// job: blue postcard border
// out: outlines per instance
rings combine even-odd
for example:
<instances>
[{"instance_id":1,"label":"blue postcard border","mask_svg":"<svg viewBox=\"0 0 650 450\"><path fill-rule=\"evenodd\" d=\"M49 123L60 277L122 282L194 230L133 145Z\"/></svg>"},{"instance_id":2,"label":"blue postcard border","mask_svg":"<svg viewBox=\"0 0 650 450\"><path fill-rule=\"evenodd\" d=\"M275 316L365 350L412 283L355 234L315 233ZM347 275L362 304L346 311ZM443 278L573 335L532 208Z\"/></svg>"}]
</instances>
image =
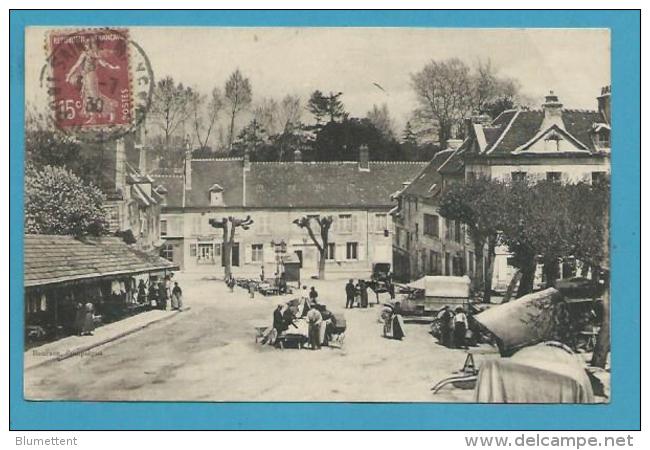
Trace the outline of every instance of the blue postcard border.
<instances>
[{"instance_id":1,"label":"blue postcard border","mask_svg":"<svg viewBox=\"0 0 650 450\"><path fill-rule=\"evenodd\" d=\"M283 11L33 11L19 10L10 13L10 292L10 428L14 430L246 429L388 429L481 430L634 430L640 428L640 105L640 11L560 11ZM502 405L383 403L379 404L317 403L222 403L30 402L24 400L22 375L23 359L23 233L24 65L24 36L25 26L103 26L259 26L470 27L497 28L504 27L609 28L611 32L614 127L612 165L612 402L606 405Z\"/></svg>"}]
</instances>

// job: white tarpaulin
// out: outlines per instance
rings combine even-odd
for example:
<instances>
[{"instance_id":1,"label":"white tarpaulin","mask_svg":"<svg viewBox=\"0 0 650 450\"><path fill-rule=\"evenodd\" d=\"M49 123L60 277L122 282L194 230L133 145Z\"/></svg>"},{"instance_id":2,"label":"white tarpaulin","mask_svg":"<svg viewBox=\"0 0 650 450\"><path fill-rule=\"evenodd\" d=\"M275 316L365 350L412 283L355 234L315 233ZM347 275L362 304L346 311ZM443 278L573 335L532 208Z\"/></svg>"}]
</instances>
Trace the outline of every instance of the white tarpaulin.
<instances>
[{"instance_id":1,"label":"white tarpaulin","mask_svg":"<svg viewBox=\"0 0 650 450\"><path fill-rule=\"evenodd\" d=\"M468 276L425 276L416 281L408 284L407 286L413 289L425 290L425 296L430 297L463 298L468 298L470 293L470 286L471 282Z\"/></svg>"}]
</instances>

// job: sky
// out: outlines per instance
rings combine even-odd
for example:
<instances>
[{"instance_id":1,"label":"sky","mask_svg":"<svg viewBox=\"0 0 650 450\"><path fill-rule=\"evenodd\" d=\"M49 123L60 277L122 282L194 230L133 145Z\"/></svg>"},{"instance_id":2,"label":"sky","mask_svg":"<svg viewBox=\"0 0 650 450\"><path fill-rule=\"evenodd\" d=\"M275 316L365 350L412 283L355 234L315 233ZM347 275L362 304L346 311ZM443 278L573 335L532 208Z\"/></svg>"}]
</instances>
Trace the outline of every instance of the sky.
<instances>
[{"instance_id":1,"label":"sky","mask_svg":"<svg viewBox=\"0 0 650 450\"><path fill-rule=\"evenodd\" d=\"M566 108L595 109L600 87L610 84L610 33L604 29L483 29L381 28L175 28L140 27L130 29L131 39L140 45L150 60L155 78L159 79L168 75L207 94L216 86L222 89L230 73L238 67L252 83L254 101L270 97L279 99L288 94L298 94L305 102L314 90L343 92L342 100L351 116L363 117L375 105L386 104L398 128L402 127L418 104L410 83L411 75L419 71L430 61L458 57L470 65L490 59L500 75L517 79L521 85L523 94L539 101L552 89ZM26 99L30 102L42 102L46 95L39 85L39 77L46 58L44 47L46 28L29 28L26 33Z\"/></svg>"}]
</instances>

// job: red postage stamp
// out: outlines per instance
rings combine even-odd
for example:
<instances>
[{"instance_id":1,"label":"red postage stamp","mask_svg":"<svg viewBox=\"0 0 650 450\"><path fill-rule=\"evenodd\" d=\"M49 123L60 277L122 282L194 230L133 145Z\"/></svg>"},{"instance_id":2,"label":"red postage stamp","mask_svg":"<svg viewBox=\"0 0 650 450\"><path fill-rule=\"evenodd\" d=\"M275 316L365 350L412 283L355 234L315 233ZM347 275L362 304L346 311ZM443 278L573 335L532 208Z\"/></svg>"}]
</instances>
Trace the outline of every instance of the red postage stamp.
<instances>
[{"instance_id":1,"label":"red postage stamp","mask_svg":"<svg viewBox=\"0 0 650 450\"><path fill-rule=\"evenodd\" d=\"M134 121L133 99L131 83L128 30L104 29L86 29L75 31L54 31L49 34L48 43L50 50L50 93L56 126L64 130L69 129L130 127Z\"/></svg>"}]
</instances>

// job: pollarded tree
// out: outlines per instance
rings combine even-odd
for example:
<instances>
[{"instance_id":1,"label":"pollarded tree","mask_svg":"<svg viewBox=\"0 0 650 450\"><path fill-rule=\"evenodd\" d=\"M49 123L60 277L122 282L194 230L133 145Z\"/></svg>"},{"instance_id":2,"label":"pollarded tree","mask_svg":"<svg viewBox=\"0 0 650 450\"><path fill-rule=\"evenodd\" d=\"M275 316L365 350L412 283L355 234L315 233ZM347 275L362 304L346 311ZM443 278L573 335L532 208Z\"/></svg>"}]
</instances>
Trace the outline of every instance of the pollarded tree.
<instances>
[{"instance_id":1,"label":"pollarded tree","mask_svg":"<svg viewBox=\"0 0 650 450\"><path fill-rule=\"evenodd\" d=\"M293 221L298 227L306 230L309 236L319 252L318 271L319 271L318 276L322 281L325 277L325 271L327 254L329 239L329 231L333 222L333 218L331 215L322 217L304 216ZM312 227L312 221L319 225L320 242L318 239Z\"/></svg>"},{"instance_id":2,"label":"pollarded tree","mask_svg":"<svg viewBox=\"0 0 650 450\"><path fill-rule=\"evenodd\" d=\"M487 178L481 177L462 183L453 184L444 191L440 204L440 214L446 218L462 222L466 225L474 246L476 258L476 270L478 278L475 285L482 285L484 293L484 301L489 302L492 289L492 276L496 245L499 241L499 233L502 228L505 215L505 198L507 194L507 186L501 182ZM483 264L484 248L487 244L487 271Z\"/></svg>"},{"instance_id":3,"label":"pollarded tree","mask_svg":"<svg viewBox=\"0 0 650 450\"><path fill-rule=\"evenodd\" d=\"M224 278L226 279L230 278L232 271L232 250L235 238L236 229L240 227L244 230L248 230L254 222L249 215L242 219L231 216L220 219L210 219L209 224L214 228L222 230L222 254L224 265Z\"/></svg>"},{"instance_id":4,"label":"pollarded tree","mask_svg":"<svg viewBox=\"0 0 650 450\"><path fill-rule=\"evenodd\" d=\"M85 183L74 174L61 167L44 166L37 169L32 166L27 166L25 173L25 232L39 234L73 235L77 236L88 235L100 235L106 233L108 226L103 206L104 196L98 188L91 184Z\"/></svg>"}]
</instances>

